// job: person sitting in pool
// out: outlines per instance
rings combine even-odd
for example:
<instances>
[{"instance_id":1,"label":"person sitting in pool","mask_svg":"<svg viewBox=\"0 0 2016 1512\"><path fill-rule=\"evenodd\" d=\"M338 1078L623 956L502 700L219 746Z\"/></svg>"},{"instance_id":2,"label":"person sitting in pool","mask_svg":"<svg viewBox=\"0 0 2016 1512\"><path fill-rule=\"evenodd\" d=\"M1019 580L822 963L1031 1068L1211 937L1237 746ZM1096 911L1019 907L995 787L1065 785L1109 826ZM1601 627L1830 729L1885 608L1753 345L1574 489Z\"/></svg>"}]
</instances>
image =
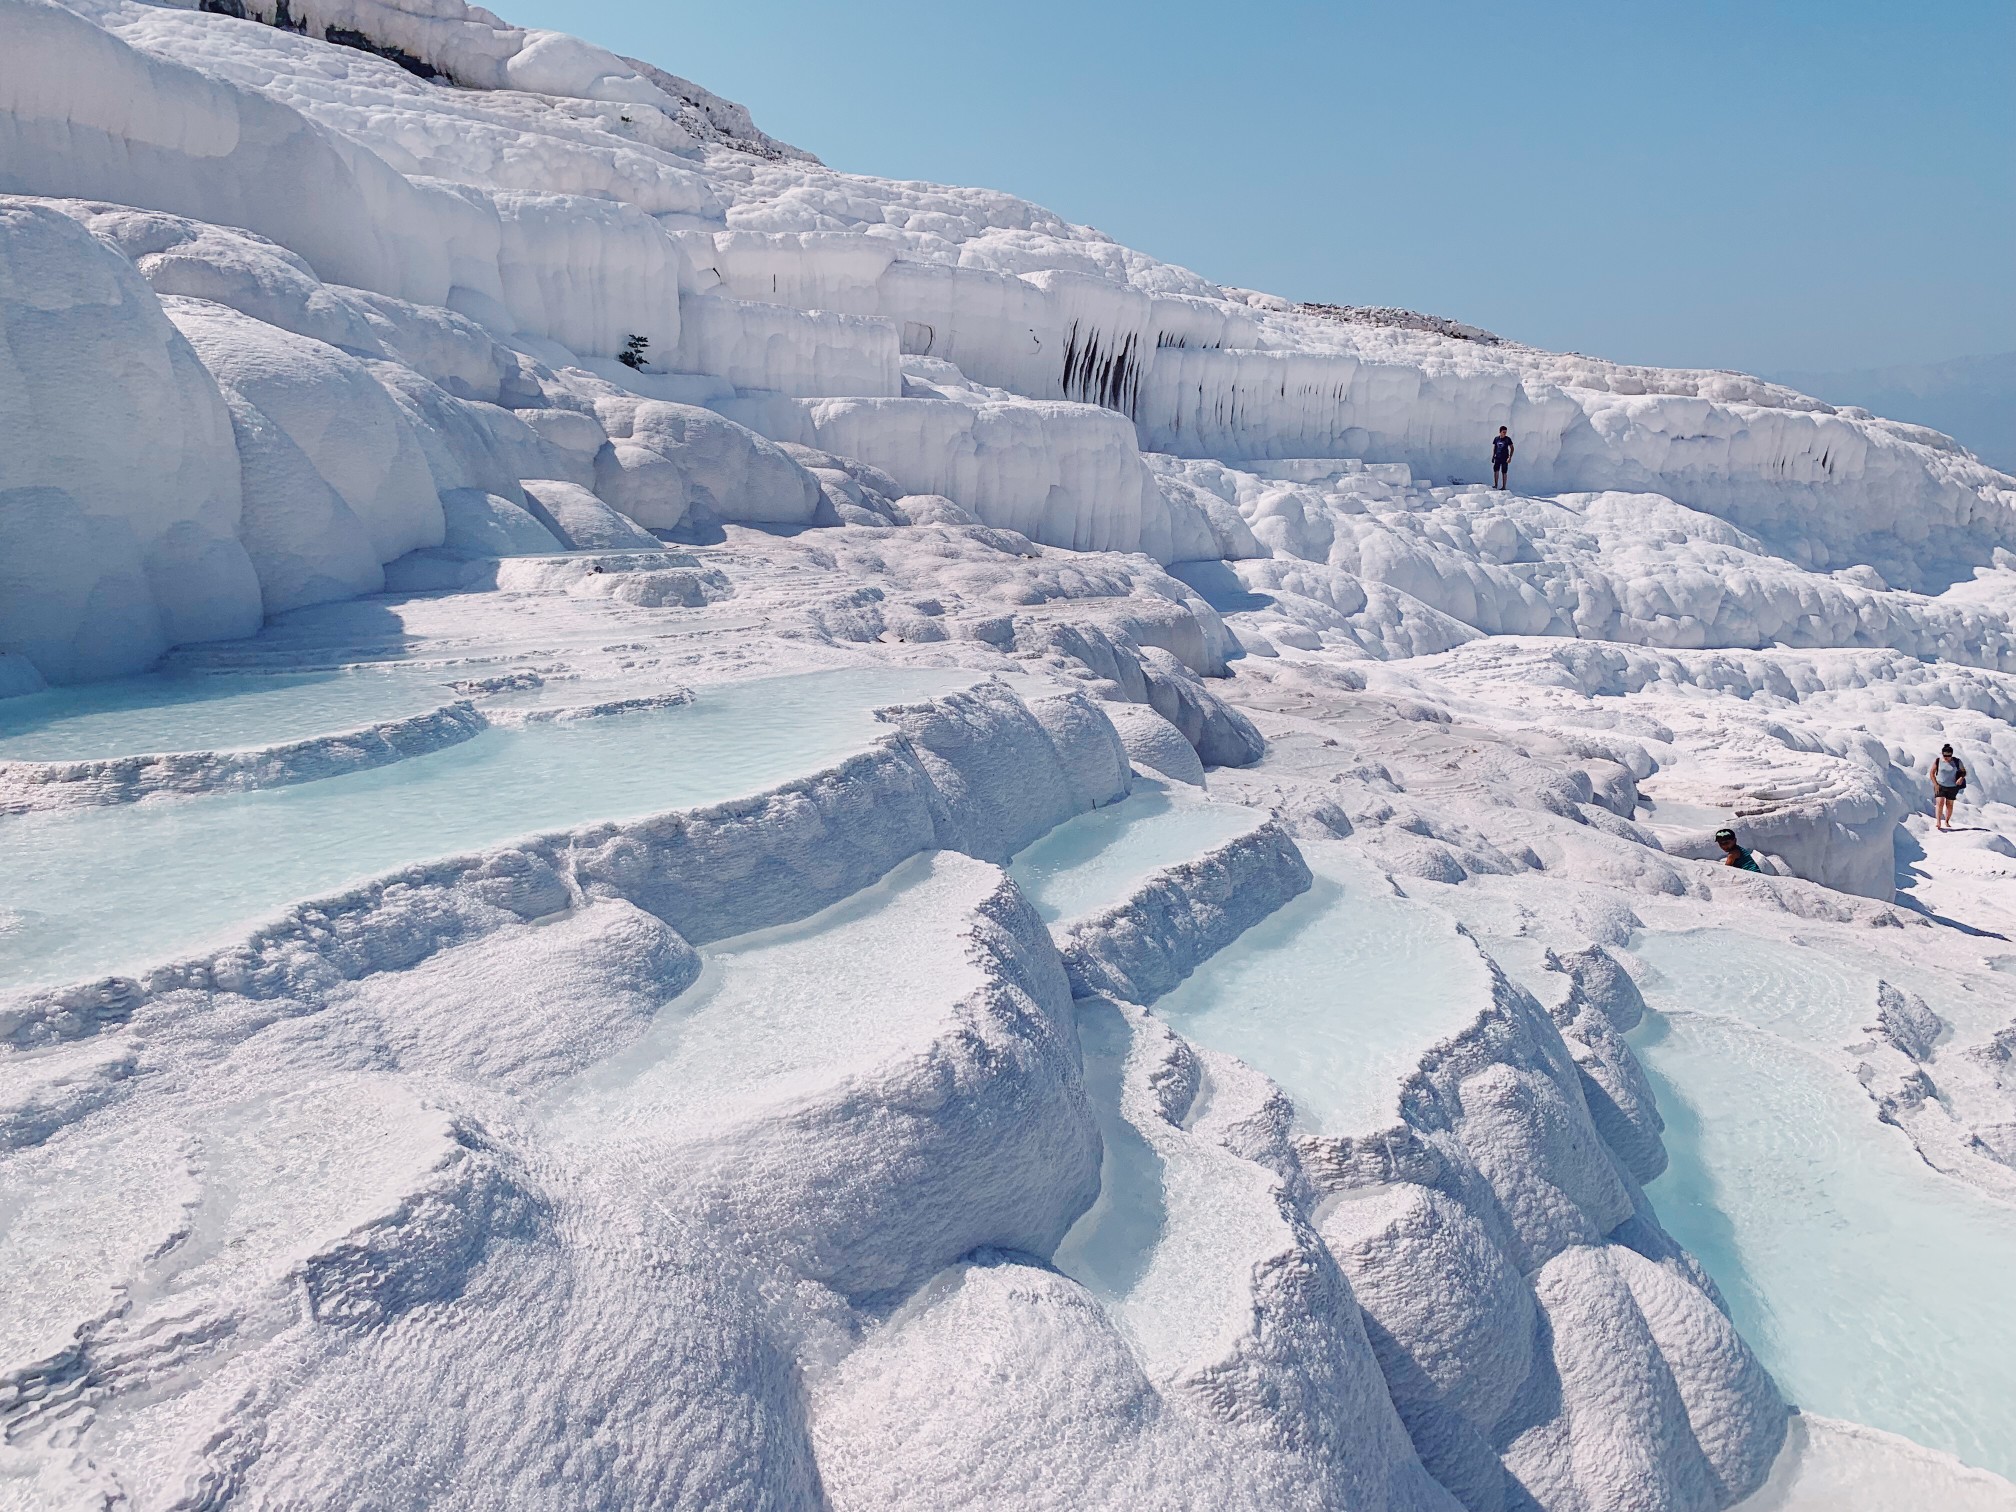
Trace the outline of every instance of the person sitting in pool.
<instances>
[{"instance_id":1,"label":"person sitting in pool","mask_svg":"<svg viewBox=\"0 0 2016 1512\"><path fill-rule=\"evenodd\" d=\"M1739 844L1733 831L1725 828L1717 831L1714 837L1723 852L1723 865L1734 868L1754 872L1761 872L1761 868L1751 853Z\"/></svg>"},{"instance_id":2,"label":"person sitting in pool","mask_svg":"<svg viewBox=\"0 0 2016 1512\"><path fill-rule=\"evenodd\" d=\"M1942 831L1950 831L1954 802L1968 780L1964 764L1956 757L1952 746L1946 743L1928 771L1928 777L1934 788L1935 828Z\"/></svg>"}]
</instances>

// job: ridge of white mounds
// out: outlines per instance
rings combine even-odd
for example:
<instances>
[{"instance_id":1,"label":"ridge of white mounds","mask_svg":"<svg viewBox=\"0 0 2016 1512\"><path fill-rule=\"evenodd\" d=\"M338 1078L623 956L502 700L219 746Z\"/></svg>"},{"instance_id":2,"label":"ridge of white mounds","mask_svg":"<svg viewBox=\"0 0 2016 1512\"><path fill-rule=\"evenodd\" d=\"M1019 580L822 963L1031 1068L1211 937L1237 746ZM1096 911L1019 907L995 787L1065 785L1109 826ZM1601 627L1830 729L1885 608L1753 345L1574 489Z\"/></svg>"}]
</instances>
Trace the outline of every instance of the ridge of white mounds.
<instances>
[{"instance_id":1,"label":"ridge of white mounds","mask_svg":"<svg viewBox=\"0 0 2016 1512\"><path fill-rule=\"evenodd\" d=\"M97 1414L81 1453L53 1444L26 1463L45 1491L231 1477L248 1495L347 1484L406 1500L447 1474L491 1500L639 1499L669 1474L678 1505L755 1504L822 1484L845 1505L883 1505L897 1479L1060 1507L1217 1487L1228 1505L1428 1509L1544 1503L1627 1506L1636 1486L1669 1486L1678 1506L1710 1509L1763 1478L1784 1433L1785 1408L1693 1269L1642 1208L1635 1181L1658 1170L1657 1118L1622 1044L1636 994L1602 952L1559 965L1571 992L1551 1017L1475 957L1488 1002L1400 1091L1398 1125L1361 1143L1299 1139L1280 1091L1232 1057L1194 1050L1135 1006L1090 992L1091 975L1149 998L1309 878L1283 827L1270 824L1143 882L1137 915L1169 924L1134 936L1114 909L1072 934L1068 961L994 862L1130 786L1119 735L1082 696L1023 699L986 686L886 713L893 732L870 752L757 797L438 862L297 907L236 945L129 980L16 996L9 1032L38 1053L0 1121L16 1152L0 1186L30 1219L10 1230L10 1263L51 1306L9 1339L11 1405L37 1443L85 1403ZM1099 1141L1073 1029L1080 1014L1125 1025L1120 1108L1162 1162L1166 1212L1137 1302L1105 1307L1042 1261L1098 1190ZM484 1380L489 1405L443 1439L421 1405ZM574 1463L580 1412L632 1453ZM1012 1468L1037 1433L1075 1473ZM528 1334L564 1369L524 1369ZM167 1376L184 1386L157 1404L143 1387Z\"/></svg>"},{"instance_id":2,"label":"ridge of white mounds","mask_svg":"<svg viewBox=\"0 0 2016 1512\"><path fill-rule=\"evenodd\" d=\"M842 518L773 442L809 447L889 480L870 513L925 495L1049 545L1146 552L1161 562L1250 558L1314 562L1419 600L1433 615L1384 596L1409 629L1358 638L1382 656L1473 633L1558 633L1679 644L1857 643L2003 663L2006 595L1918 601L1995 564L2016 487L1945 440L1737 374L1646 369L1391 324L1342 323L1252 291L1223 289L1007 195L841 174L761 134L739 108L648 66L460 4L324 0L226 14L123 0L4 0L14 66L0 82L0 192L8 192L5 401L36 444L8 458L4 486L36 492L7 516L36 565L14 568L0 640L58 681L145 666L167 646L246 633L259 614L381 589L387 563L443 544L439 494L474 488L522 509L525 482L573 482L649 530L732 519L785 527ZM1246 483L1288 457L1407 467L1400 522L1360 472L1269 491ZM1476 499L1482 437L1513 427L1520 487L1557 498ZM649 339L644 371L613 362L631 334ZM48 221L56 198L99 246ZM84 358L111 350L147 355L147 368ZM405 587L446 586L436 570L399 578ZM157 482L139 493L119 485L141 467ZM1501 541L1454 528L1484 518Z\"/></svg>"},{"instance_id":3,"label":"ridge of white mounds","mask_svg":"<svg viewBox=\"0 0 2016 1512\"><path fill-rule=\"evenodd\" d=\"M1624 944L1631 894L1893 928L1896 839L1929 740L1962 739L1982 797L2011 790L2015 484L1945 438L1734 373L1636 368L1404 320L1342 321L1168 265L1003 193L845 175L760 132L742 109L657 68L451 0L0 0L0 582L0 684L9 692L115 674L294 615L384 592L397 655L432 594L487 586L522 615L700 609L818 560L831 593L749 601L807 643L974 641L1099 695L1021 700L997 685L898 711L872 751L755 798L428 863L290 909L233 946L124 977L8 994L0 1029L30 1056L0 1115L8 1264L39 1301L10 1337L0 1403L55 1451L22 1469L44 1501L177 1479L212 1500L426 1499L451 1478L492 1502L879 1505L916 1490L1061 1506L1196 1494L1234 1506L1718 1508L1762 1482L1785 1431L1785 1404L1641 1192L1663 1163L1658 1115L1628 1047L1637 996L1602 949L1547 956L1548 1006L1450 930L1489 987L1471 1028L1428 1050L1376 1132L1311 1136L1264 1076L1171 1035L1141 1004L1308 882L1298 845L1339 837L1419 888L1546 878L1567 934ZM1278 816L1055 941L997 867L1046 829L1127 791L1130 757L1185 781L1266 757L1213 783ZM1116 1108L1168 1177L1156 1307L1105 1309L1046 1260L1101 1186L1079 1015L1118 1043ZM1941 1021L1897 998L1862 1049L1870 1096L1946 1168L2004 1179L2007 1036L1931 1053ZM461 737L463 706L292 747L0 775L22 804L306 780ZM1728 811L1779 876L1710 872L1702 816ZM1483 491L1481 455L1498 424L1516 432L1518 494ZM666 549L761 530L760 568ZM1199 679L1229 675L1274 739ZM1853 1463L1854 1430L1797 1436Z\"/></svg>"}]
</instances>

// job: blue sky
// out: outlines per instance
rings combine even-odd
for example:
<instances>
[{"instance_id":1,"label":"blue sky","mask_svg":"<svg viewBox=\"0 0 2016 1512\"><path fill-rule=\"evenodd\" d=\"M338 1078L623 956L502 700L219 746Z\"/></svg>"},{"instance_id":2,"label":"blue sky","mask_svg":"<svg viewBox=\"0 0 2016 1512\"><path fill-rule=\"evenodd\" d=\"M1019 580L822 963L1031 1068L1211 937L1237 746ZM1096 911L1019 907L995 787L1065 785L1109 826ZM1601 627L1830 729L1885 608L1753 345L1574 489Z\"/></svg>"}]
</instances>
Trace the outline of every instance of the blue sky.
<instances>
[{"instance_id":1,"label":"blue sky","mask_svg":"<svg viewBox=\"0 0 2016 1512\"><path fill-rule=\"evenodd\" d=\"M1006 188L1211 278L1311 300L1402 305L1457 317L1539 345L1638 361L1760 370L1859 368L2016 349L2016 11L2010 0L1862 1L1609 0L1520 6L1439 0L1225 6L1037 0L1011 6L918 0L743 0L713 7L642 0L490 0L512 22L561 28L658 64L748 105L762 127L845 170Z\"/></svg>"}]
</instances>

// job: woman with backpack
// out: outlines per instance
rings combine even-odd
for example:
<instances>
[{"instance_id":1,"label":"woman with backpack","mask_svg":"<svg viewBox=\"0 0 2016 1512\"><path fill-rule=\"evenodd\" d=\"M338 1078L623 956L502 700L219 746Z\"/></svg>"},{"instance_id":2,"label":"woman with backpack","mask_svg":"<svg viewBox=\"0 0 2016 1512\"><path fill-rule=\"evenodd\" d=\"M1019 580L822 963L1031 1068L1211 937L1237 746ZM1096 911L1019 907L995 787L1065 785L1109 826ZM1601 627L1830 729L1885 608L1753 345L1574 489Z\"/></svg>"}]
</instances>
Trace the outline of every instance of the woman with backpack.
<instances>
[{"instance_id":1,"label":"woman with backpack","mask_svg":"<svg viewBox=\"0 0 2016 1512\"><path fill-rule=\"evenodd\" d=\"M1954 801L1966 785L1967 775L1964 765L1955 755L1951 745L1946 743L1928 771L1928 776L1934 787L1935 828L1941 831L1950 831Z\"/></svg>"}]
</instances>

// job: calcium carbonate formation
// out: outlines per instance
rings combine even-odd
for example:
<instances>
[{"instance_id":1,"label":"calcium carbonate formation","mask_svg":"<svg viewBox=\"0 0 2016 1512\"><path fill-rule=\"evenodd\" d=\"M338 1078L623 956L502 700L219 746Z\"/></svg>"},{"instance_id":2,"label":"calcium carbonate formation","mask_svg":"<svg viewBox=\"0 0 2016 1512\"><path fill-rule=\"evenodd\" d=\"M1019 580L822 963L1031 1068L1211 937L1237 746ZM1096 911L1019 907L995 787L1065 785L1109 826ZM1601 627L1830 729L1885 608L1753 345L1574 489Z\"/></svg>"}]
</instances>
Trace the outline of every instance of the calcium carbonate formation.
<instances>
[{"instance_id":1,"label":"calcium carbonate formation","mask_svg":"<svg viewBox=\"0 0 2016 1512\"><path fill-rule=\"evenodd\" d=\"M1374 1512L2016 1508L2016 1318L2003 1281L2016 1202L2016 809L2016 485L1947 438L1730 372L1656 370L1543 352L1449 320L1225 289L1004 194L839 174L688 80L453 0L0 0L0 1391L0 1501L31 1507L1336 1508ZM1931 832L1924 770L1943 741L1969 766L1962 828ZM1510 490L1483 483L1498 427L1518 438ZM1730 825L1761 869L1717 864Z\"/></svg>"}]
</instances>

